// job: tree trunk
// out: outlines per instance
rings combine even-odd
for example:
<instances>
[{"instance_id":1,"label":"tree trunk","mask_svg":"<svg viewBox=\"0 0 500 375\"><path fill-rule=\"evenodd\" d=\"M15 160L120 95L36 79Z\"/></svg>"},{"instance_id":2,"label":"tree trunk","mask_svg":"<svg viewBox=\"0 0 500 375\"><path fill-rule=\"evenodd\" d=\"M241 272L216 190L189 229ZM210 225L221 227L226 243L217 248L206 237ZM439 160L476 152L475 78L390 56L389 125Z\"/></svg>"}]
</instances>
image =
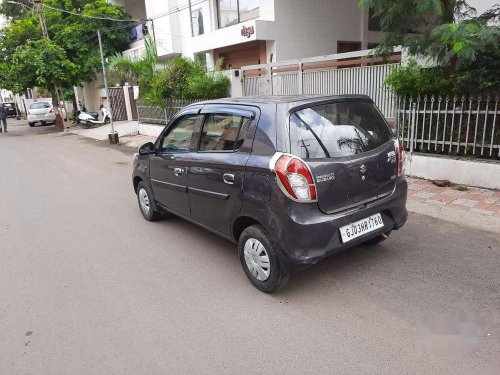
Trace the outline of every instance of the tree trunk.
<instances>
[{"instance_id":1,"label":"tree trunk","mask_svg":"<svg viewBox=\"0 0 500 375\"><path fill-rule=\"evenodd\" d=\"M51 93L53 106L56 116L55 125L56 129L60 130L64 130L64 121L60 113L59 108L59 94L57 90L57 87L54 87L54 92Z\"/></svg>"},{"instance_id":2,"label":"tree trunk","mask_svg":"<svg viewBox=\"0 0 500 375\"><path fill-rule=\"evenodd\" d=\"M442 5L442 12L443 10L442 19L442 24L449 23L453 23L455 19L455 8L456 0L443 0L441 1Z\"/></svg>"}]
</instances>

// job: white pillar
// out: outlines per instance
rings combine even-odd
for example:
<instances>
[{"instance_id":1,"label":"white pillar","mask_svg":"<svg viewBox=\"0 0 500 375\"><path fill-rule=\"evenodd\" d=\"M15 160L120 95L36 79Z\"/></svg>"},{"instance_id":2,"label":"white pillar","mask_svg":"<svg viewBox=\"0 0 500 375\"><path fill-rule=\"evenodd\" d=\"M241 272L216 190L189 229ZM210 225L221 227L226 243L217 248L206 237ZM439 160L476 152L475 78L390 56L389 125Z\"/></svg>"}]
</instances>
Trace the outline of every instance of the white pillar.
<instances>
[{"instance_id":1,"label":"white pillar","mask_svg":"<svg viewBox=\"0 0 500 375\"><path fill-rule=\"evenodd\" d=\"M124 95L125 105L127 116L128 121L132 121L133 119L131 106L131 102L129 92L129 85L124 85L123 87Z\"/></svg>"},{"instance_id":2,"label":"white pillar","mask_svg":"<svg viewBox=\"0 0 500 375\"><path fill-rule=\"evenodd\" d=\"M241 73L242 75L242 71L239 69L230 69L226 71L229 76L231 82L230 95L232 97L242 97L243 95L242 78Z\"/></svg>"},{"instance_id":3,"label":"white pillar","mask_svg":"<svg viewBox=\"0 0 500 375\"><path fill-rule=\"evenodd\" d=\"M207 69L209 70L213 70L215 66L215 63L213 51L211 51L206 53L206 59Z\"/></svg>"}]
</instances>

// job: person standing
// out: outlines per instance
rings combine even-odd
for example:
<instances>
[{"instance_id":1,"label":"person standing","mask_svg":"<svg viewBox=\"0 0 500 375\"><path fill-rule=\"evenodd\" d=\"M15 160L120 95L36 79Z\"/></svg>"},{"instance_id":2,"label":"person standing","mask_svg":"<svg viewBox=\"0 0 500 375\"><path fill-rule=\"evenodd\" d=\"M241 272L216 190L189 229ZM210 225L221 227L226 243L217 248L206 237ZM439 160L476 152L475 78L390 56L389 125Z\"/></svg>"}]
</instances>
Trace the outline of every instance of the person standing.
<instances>
[{"instance_id":1,"label":"person standing","mask_svg":"<svg viewBox=\"0 0 500 375\"><path fill-rule=\"evenodd\" d=\"M7 112L5 108L1 102L0 105L0 134L2 131L2 126L3 124L3 129L6 133L7 131Z\"/></svg>"}]
</instances>

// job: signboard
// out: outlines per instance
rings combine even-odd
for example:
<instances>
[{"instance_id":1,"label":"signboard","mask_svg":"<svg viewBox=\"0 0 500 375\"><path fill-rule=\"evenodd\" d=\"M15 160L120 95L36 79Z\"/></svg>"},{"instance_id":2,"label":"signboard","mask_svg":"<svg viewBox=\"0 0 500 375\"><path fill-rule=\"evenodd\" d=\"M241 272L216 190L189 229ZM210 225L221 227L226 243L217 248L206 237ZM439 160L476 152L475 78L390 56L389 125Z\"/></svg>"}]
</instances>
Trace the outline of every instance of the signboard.
<instances>
[{"instance_id":1,"label":"signboard","mask_svg":"<svg viewBox=\"0 0 500 375\"><path fill-rule=\"evenodd\" d=\"M241 35L245 37L250 38L255 32L254 26L247 27L243 25L241 31Z\"/></svg>"}]
</instances>

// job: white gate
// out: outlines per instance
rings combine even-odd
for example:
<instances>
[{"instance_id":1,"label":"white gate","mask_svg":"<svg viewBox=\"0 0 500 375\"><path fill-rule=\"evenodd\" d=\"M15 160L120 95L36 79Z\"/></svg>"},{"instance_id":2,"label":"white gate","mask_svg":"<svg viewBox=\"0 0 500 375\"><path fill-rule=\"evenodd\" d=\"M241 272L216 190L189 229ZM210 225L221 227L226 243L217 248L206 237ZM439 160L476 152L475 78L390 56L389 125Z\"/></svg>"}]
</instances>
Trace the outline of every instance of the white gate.
<instances>
[{"instance_id":1,"label":"white gate","mask_svg":"<svg viewBox=\"0 0 500 375\"><path fill-rule=\"evenodd\" d=\"M394 94L383 86L383 82L392 69L400 65L400 50L395 50L396 54L385 59L373 57L373 50L360 51L308 58L265 64L242 67L243 79L243 92L245 96L314 94L327 95L363 94L371 97L386 117L394 117L396 100Z\"/></svg>"}]
</instances>

